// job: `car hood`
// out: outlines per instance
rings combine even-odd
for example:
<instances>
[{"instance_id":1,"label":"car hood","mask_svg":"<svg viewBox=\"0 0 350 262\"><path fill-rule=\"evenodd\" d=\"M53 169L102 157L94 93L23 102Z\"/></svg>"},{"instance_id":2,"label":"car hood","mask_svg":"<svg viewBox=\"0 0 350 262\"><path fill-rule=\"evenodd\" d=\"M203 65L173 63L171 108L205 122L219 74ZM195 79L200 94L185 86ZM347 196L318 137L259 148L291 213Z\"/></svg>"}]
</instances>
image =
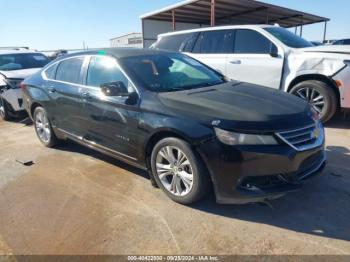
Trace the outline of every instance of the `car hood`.
<instances>
[{"instance_id":1,"label":"car hood","mask_svg":"<svg viewBox=\"0 0 350 262\"><path fill-rule=\"evenodd\" d=\"M342 45L328 45L326 46L318 46L306 48L301 49L301 51L308 52L315 52L326 53L345 54L349 55L350 53L350 46Z\"/></svg>"},{"instance_id":2,"label":"car hood","mask_svg":"<svg viewBox=\"0 0 350 262\"><path fill-rule=\"evenodd\" d=\"M30 69L17 70L7 71L1 71L0 69L0 74L1 74L7 78L24 79L34 74L40 70L42 68L34 68Z\"/></svg>"},{"instance_id":3,"label":"car hood","mask_svg":"<svg viewBox=\"0 0 350 262\"><path fill-rule=\"evenodd\" d=\"M213 125L228 130L254 132L270 132L293 129L312 124L313 122L308 104L304 101L292 95L275 90L246 83L235 83L231 82L221 85L193 90L176 92L160 93L159 98L164 105L175 114L182 117L186 116L207 125Z\"/></svg>"}]
</instances>

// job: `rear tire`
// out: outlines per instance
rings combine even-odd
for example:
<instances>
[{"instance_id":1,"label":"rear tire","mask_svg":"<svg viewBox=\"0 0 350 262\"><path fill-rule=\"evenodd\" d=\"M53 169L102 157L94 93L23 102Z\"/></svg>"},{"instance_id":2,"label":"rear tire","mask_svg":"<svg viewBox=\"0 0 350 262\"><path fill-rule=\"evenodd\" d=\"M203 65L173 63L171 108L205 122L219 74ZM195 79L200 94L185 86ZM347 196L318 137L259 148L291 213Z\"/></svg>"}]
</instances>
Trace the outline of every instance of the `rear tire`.
<instances>
[{"instance_id":1,"label":"rear tire","mask_svg":"<svg viewBox=\"0 0 350 262\"><path fill-rule=\"evenodd\" d=\"M42 144L43 144L47 147L51 148L59 144L59 140L56 136L53 130L50 122L47 116L47 114L44 108L40 107L36 107L34 111L33 117L35 130L38 137Z\"/></svg>"},{"instance_id":2,"label":"rear tire","mask_svg":"<svg viewBox=\"0 0 350 262\"><path fill-rule=\"evenodd\" d=\"M295 95L307 101L311 106L313 108L319 113L320 119L323 123L327 122L333 117L337 110L338 103L337 96L332 87L328 84L324 82L316 80L310 80L299 83L291 89L290 93Z\"/></svg>"},{"instance_id":3,"label":"rear tire","mask_svg":"<svg viewBox=\"0 0 350 262\"><path fill-rule=\"evenodd\" d=\"M186 205L192 204L198 201L209 192L210 186L210 178L206 168L200 159L192 149L190 145L186 142L177 138L165 138L157 143L152 152L151 161L153 175L157 184L165 193L169 198L178 203Z\"/></svg>"},{"instance_id":4,"label":"rear tire","mask_svg":"<svg viewBox=\"0 0 350 262\"><path fill-rule=\"evenodd\" d=\"M9 111L6 100L2 97L0 97L0 117L3 121L7 121L11 119L9 112Z\"/></svg>"}]
</instances>

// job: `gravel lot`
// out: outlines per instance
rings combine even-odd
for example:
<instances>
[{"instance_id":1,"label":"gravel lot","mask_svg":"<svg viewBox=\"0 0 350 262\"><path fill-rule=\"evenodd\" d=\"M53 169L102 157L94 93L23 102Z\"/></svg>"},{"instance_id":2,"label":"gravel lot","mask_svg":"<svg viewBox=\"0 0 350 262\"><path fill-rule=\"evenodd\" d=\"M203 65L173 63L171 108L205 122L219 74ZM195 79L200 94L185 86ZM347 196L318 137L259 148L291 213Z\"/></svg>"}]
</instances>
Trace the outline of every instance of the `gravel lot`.
<instances>
[{"instance_id":1,"label":"gravel lot","mask_svg":"<svg viewBox=\"0 0 350 262\"><path fill-rule=\"evenodd\" d=\"M42 146L37 139L32 126L27 126L22 122L0 122L0 254L165 254L328 254L350 254L350 117L339 116L326 127L329 164L323 174L308 181L300 191L271 202L273 208L258 204L224 206L216 204L213 195L192 207L186 207L173 203L159 190L152 188L145 173L120 162L73 143L68 143L56 149L48 149ZM15 161L34 161L34 165L26 167Z\"/></svg>"}]
</instances>

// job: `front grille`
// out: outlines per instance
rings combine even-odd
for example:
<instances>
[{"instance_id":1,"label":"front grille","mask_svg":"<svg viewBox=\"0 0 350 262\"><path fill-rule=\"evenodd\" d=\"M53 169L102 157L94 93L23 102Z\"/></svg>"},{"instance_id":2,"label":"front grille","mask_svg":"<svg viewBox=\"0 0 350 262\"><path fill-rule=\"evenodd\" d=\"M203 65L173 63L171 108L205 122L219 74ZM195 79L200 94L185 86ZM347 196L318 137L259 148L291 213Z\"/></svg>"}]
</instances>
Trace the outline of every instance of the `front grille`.
<instances>
[{"instance_id":1,"label":"front grille","mask_svg":"<svg viewBox=\"0 0 350 262\"><path fill-rule=\"evenodd\" d=\"M277 136L290 146L299 151L303 151L320 146L323 144L324 137L324 133L323 128L321 123L320 123L298 129L287 131L277 133Z\"/></svg>"}]
</instances>

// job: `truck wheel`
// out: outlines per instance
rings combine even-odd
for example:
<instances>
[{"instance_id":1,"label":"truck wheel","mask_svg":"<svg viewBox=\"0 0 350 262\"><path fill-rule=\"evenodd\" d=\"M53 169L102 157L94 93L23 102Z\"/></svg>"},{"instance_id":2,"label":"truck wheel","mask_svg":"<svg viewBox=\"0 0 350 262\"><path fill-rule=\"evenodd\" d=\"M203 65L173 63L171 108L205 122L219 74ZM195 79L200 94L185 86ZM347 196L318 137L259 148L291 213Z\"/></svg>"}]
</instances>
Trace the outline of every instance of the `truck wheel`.
<instances>
[{"instance_id":1,"label":"truck wheel","mask_svg":"<svg viewBox=\"0 0 350 262\"><path fill-rule=\"evenodd\" d=\"M330 85L324 82L316 80L308 80L310 81L305 81L298 84L291 89L290 93L295 95L307 101L315 111L319 113L320 119L323 123L327 122L329 120L333 117L336 112L337 108L337 96L334 91Z\"/></svg>"},{"instance_id":2,"label":"truck wheel","mask_svg":"<svg viewBox=\"0 0 350 262\"><path fill-rule=\"evenodd\" d=\"M1 96L0 99L0 116L2 120L6 121L10 120L9 109L8 111L7 103Z\"/></svg>"},{"instance_id":3,"label":"truck wheel","mask_svg":"<svg viewBox=\"0 0 350 262\"><path fill-rule=\"evenodd\" d=\"M188 205L198 201L210 190L210 177L204 165L188 143L182 140L175 138L165 138L156 144L152 152L151 161L153 175L158 185L165 193L169 198L178 203Z\"/></svg>"}]
</instances>

